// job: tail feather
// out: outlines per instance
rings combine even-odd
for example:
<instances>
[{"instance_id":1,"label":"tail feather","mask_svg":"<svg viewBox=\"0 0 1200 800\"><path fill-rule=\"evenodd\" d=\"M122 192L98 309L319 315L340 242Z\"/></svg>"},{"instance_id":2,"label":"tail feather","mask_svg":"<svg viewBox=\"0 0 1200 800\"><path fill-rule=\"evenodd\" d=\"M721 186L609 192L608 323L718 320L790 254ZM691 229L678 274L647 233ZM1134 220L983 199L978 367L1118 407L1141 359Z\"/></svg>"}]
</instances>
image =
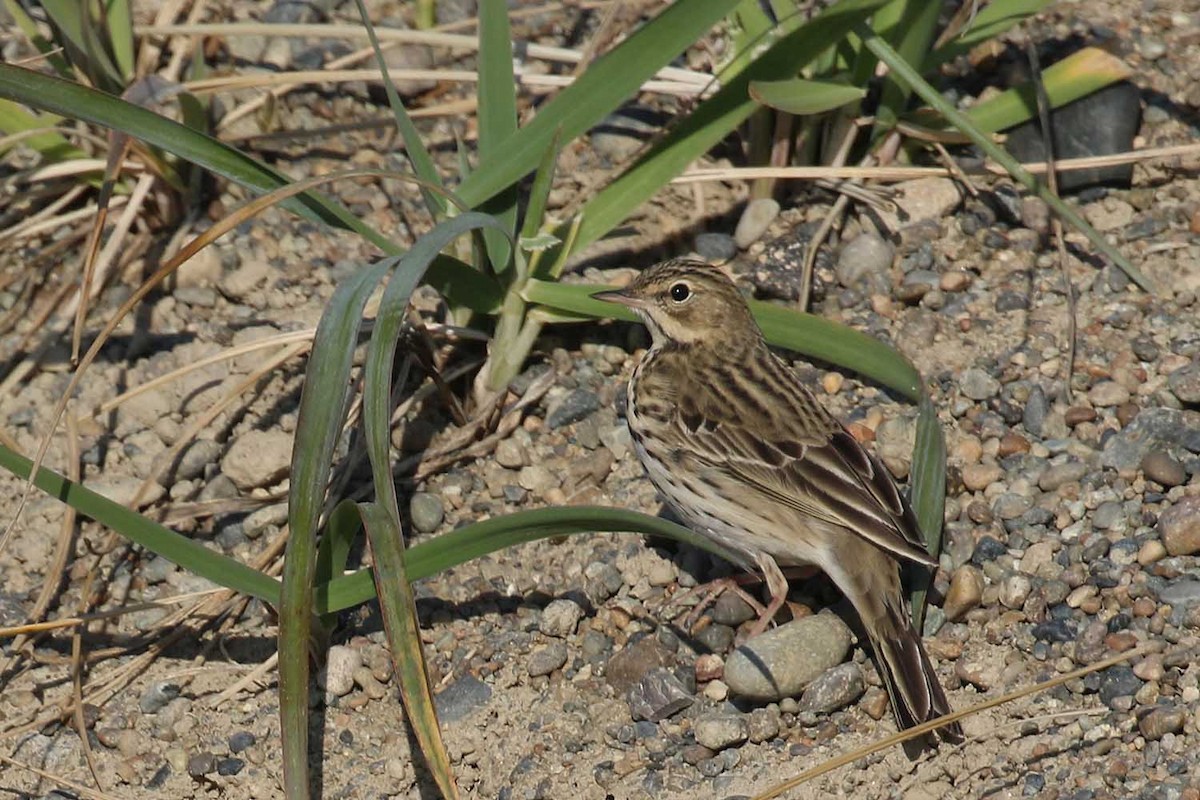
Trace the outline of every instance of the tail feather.
<instances>
[{"instance_id":1,"label":"tail feather","mask_svg":"<svg viewBox=\"0 0 1200 800\"><path fill-rule=\"evenodd\" d=\"M880 672L900 728L907 729L950 713L950 705L920 638L907 614L887 604L888 611L882 625L868 627ZM959 724L955 722L938 728L937 733L944 741L961 742L964 734Z\"/></svg>"}]
</instances>

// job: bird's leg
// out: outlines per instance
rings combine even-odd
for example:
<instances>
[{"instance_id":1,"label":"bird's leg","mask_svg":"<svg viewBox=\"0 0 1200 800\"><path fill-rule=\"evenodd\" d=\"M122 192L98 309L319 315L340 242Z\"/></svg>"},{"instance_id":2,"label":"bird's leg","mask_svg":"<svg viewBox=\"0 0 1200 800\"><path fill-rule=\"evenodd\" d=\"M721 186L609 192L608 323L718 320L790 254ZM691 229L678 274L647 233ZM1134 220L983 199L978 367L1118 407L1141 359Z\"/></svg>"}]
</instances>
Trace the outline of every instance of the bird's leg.
<instances>
[{"instance_id":1,"label":"bird's leg","mask_svg":"<svg viewBox=\"0 0 1200 800\"><path fill-rule=\"evenodd\" d=\"M764 577L771 597L770 601L760 614L758 619L750 629L746 638L752 638L764 632L786 601L789 588L788 582L780 568L774 559L765 553L759 553L755 558L756 562Z\"/></svg>"},{"instance_id":2,"label":"bird's leg","mask_svg":"<svg viewBox=\"0 0 1200 800\"><path fill-rule=\"evenodd\" d=\"M715 602L720 595L726 591L731 591L744 601L759 615L766 613L765 607L742 588L742 584L760 581L758 576L748 573L740 575L716 579L695 587L674 599L674 602L680 602L692 596L700 595L700 599L687 614L684 620L684 629L691 631L705 610Z\"/></svg>"}]
</instances>

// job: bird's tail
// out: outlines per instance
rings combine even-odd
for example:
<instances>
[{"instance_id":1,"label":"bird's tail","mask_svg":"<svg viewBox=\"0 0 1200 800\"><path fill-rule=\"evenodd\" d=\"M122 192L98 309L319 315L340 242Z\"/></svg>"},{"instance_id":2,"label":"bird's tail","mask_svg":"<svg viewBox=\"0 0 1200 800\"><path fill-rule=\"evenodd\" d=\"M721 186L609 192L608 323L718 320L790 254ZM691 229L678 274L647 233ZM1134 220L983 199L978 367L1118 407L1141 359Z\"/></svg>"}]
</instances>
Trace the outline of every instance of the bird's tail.
<instances>
[{"instance_id":1,"label":"bird's tail","mask_svg":"<svg viewBox=\"0 0 1200 800\"><path fill-rule=\"evenodd\" d=\"M880 673L890 698L898 726L903 730L951 713L950 705L919 635L904 607L886 601L879 604L881 613L863 615L863 621L872 643ZM961 742L964 735L959 724L955 721L936 730L941 739L952 742Z\"/></svg>"}]
</instances>

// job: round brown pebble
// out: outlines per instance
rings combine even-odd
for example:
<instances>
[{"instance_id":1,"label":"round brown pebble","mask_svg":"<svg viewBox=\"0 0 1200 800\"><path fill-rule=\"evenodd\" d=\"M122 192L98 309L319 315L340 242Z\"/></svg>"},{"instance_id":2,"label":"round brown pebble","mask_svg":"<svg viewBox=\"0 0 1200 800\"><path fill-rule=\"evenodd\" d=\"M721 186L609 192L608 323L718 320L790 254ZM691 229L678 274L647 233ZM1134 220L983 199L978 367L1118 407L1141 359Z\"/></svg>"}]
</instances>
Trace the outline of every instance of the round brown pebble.
<instances>
[{"instance_id":1,"label":"round brown pebble","mask_svg":"<svg viewBox=\"0 0 1200 800\"><path fill-rule=\"evenodd\" d=\"M1092 408L1081 406L1074 406L1067 409L1064 415L1065 422L1070 426L1074 427L1084 422L1089 422L1097 419L1097 412Z\"/></svg>"},{"instance_id":2,"label":"round brown pebble","mask_svg":"<svg viewBox=\"0 0 1200 800\"><path fill-rule=\"evenodd\" d=\"M969 611L978 606L983 593L984 583L982 573L975 567L968 565L963 565L955 571L943 605L943 609L947 619L951 621L957 621Z\"/></svg>"},{"instance_id":3,"label":"round brown pebble","mask_svg":"<svg viewBox=\"0 0 1200 800\"><path fill-rule=\"evenodd\" d=\"M1026 453L1030 451L1031 445L1027 439L1019 434L1013 433L1008 433L1001 438L999 444L999 456L1005 457L1021 453Z\"/></svg>"},{"instance_id":4,"label":"round brown pebble","mask_svg":"<svg viewBox=\"0 0 1200 800\"><path fill-rule=\"evenodd\" d=\"M1125 427L1129 425L1139 413L1140 409L1134 402L1120 404L1116 409L1116 417L1121 427Z\"/></svg>"},{"instance_id":5,"label":"round brown pebble","mask_svg":"<svg viewBox=\"0 0 1200 800\"><path fill-rule=\"evenodd\" d=\"M1183 498L1161 513L1157 525L1159 536L1168 554L1172 556L1191 555L1200 551L1200 496L1191 496Z\"/></svg>"},{"instance_id":6,"label":"round brown pebble","mask_svg":"<svg viewBox=\"0 0 1200 800\"><path fill-rule=\"evenodd\" d=\"M1141 463L1141 468L1146 478L1154 481L1165 487L1169 488L1183 484L1187 479L1186 471L1182 464L1164 451L1156 450L1146 454Z\"/></svg>"}]
</instances>

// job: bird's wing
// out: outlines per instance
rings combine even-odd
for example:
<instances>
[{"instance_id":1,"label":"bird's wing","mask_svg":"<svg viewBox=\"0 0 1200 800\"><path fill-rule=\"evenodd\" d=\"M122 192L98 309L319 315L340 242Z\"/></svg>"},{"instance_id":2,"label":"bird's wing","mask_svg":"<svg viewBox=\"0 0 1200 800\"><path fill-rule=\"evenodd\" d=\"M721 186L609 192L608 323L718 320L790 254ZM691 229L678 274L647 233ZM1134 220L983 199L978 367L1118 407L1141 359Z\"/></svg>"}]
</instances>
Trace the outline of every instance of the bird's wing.
<instances>
[{"instance_id":1,"label":"bird's wing","mask_svg":"<svg viewBox=\"0 0 1200 800\"><path fill-rule=\"evenodd\" d=\"M930 566L938 564L926 551L915 516L881 462L824 410L789 368L777 361L778 371L770 382L778 389L785 380L790 392L772 391L770 408L724 402L711 391L680 391L675 398L673 422L691 445L691 455L711 468L726 470L773 501L789 506L809 517L842 527L903 558Z\"/></svg>"}]
</instances>

